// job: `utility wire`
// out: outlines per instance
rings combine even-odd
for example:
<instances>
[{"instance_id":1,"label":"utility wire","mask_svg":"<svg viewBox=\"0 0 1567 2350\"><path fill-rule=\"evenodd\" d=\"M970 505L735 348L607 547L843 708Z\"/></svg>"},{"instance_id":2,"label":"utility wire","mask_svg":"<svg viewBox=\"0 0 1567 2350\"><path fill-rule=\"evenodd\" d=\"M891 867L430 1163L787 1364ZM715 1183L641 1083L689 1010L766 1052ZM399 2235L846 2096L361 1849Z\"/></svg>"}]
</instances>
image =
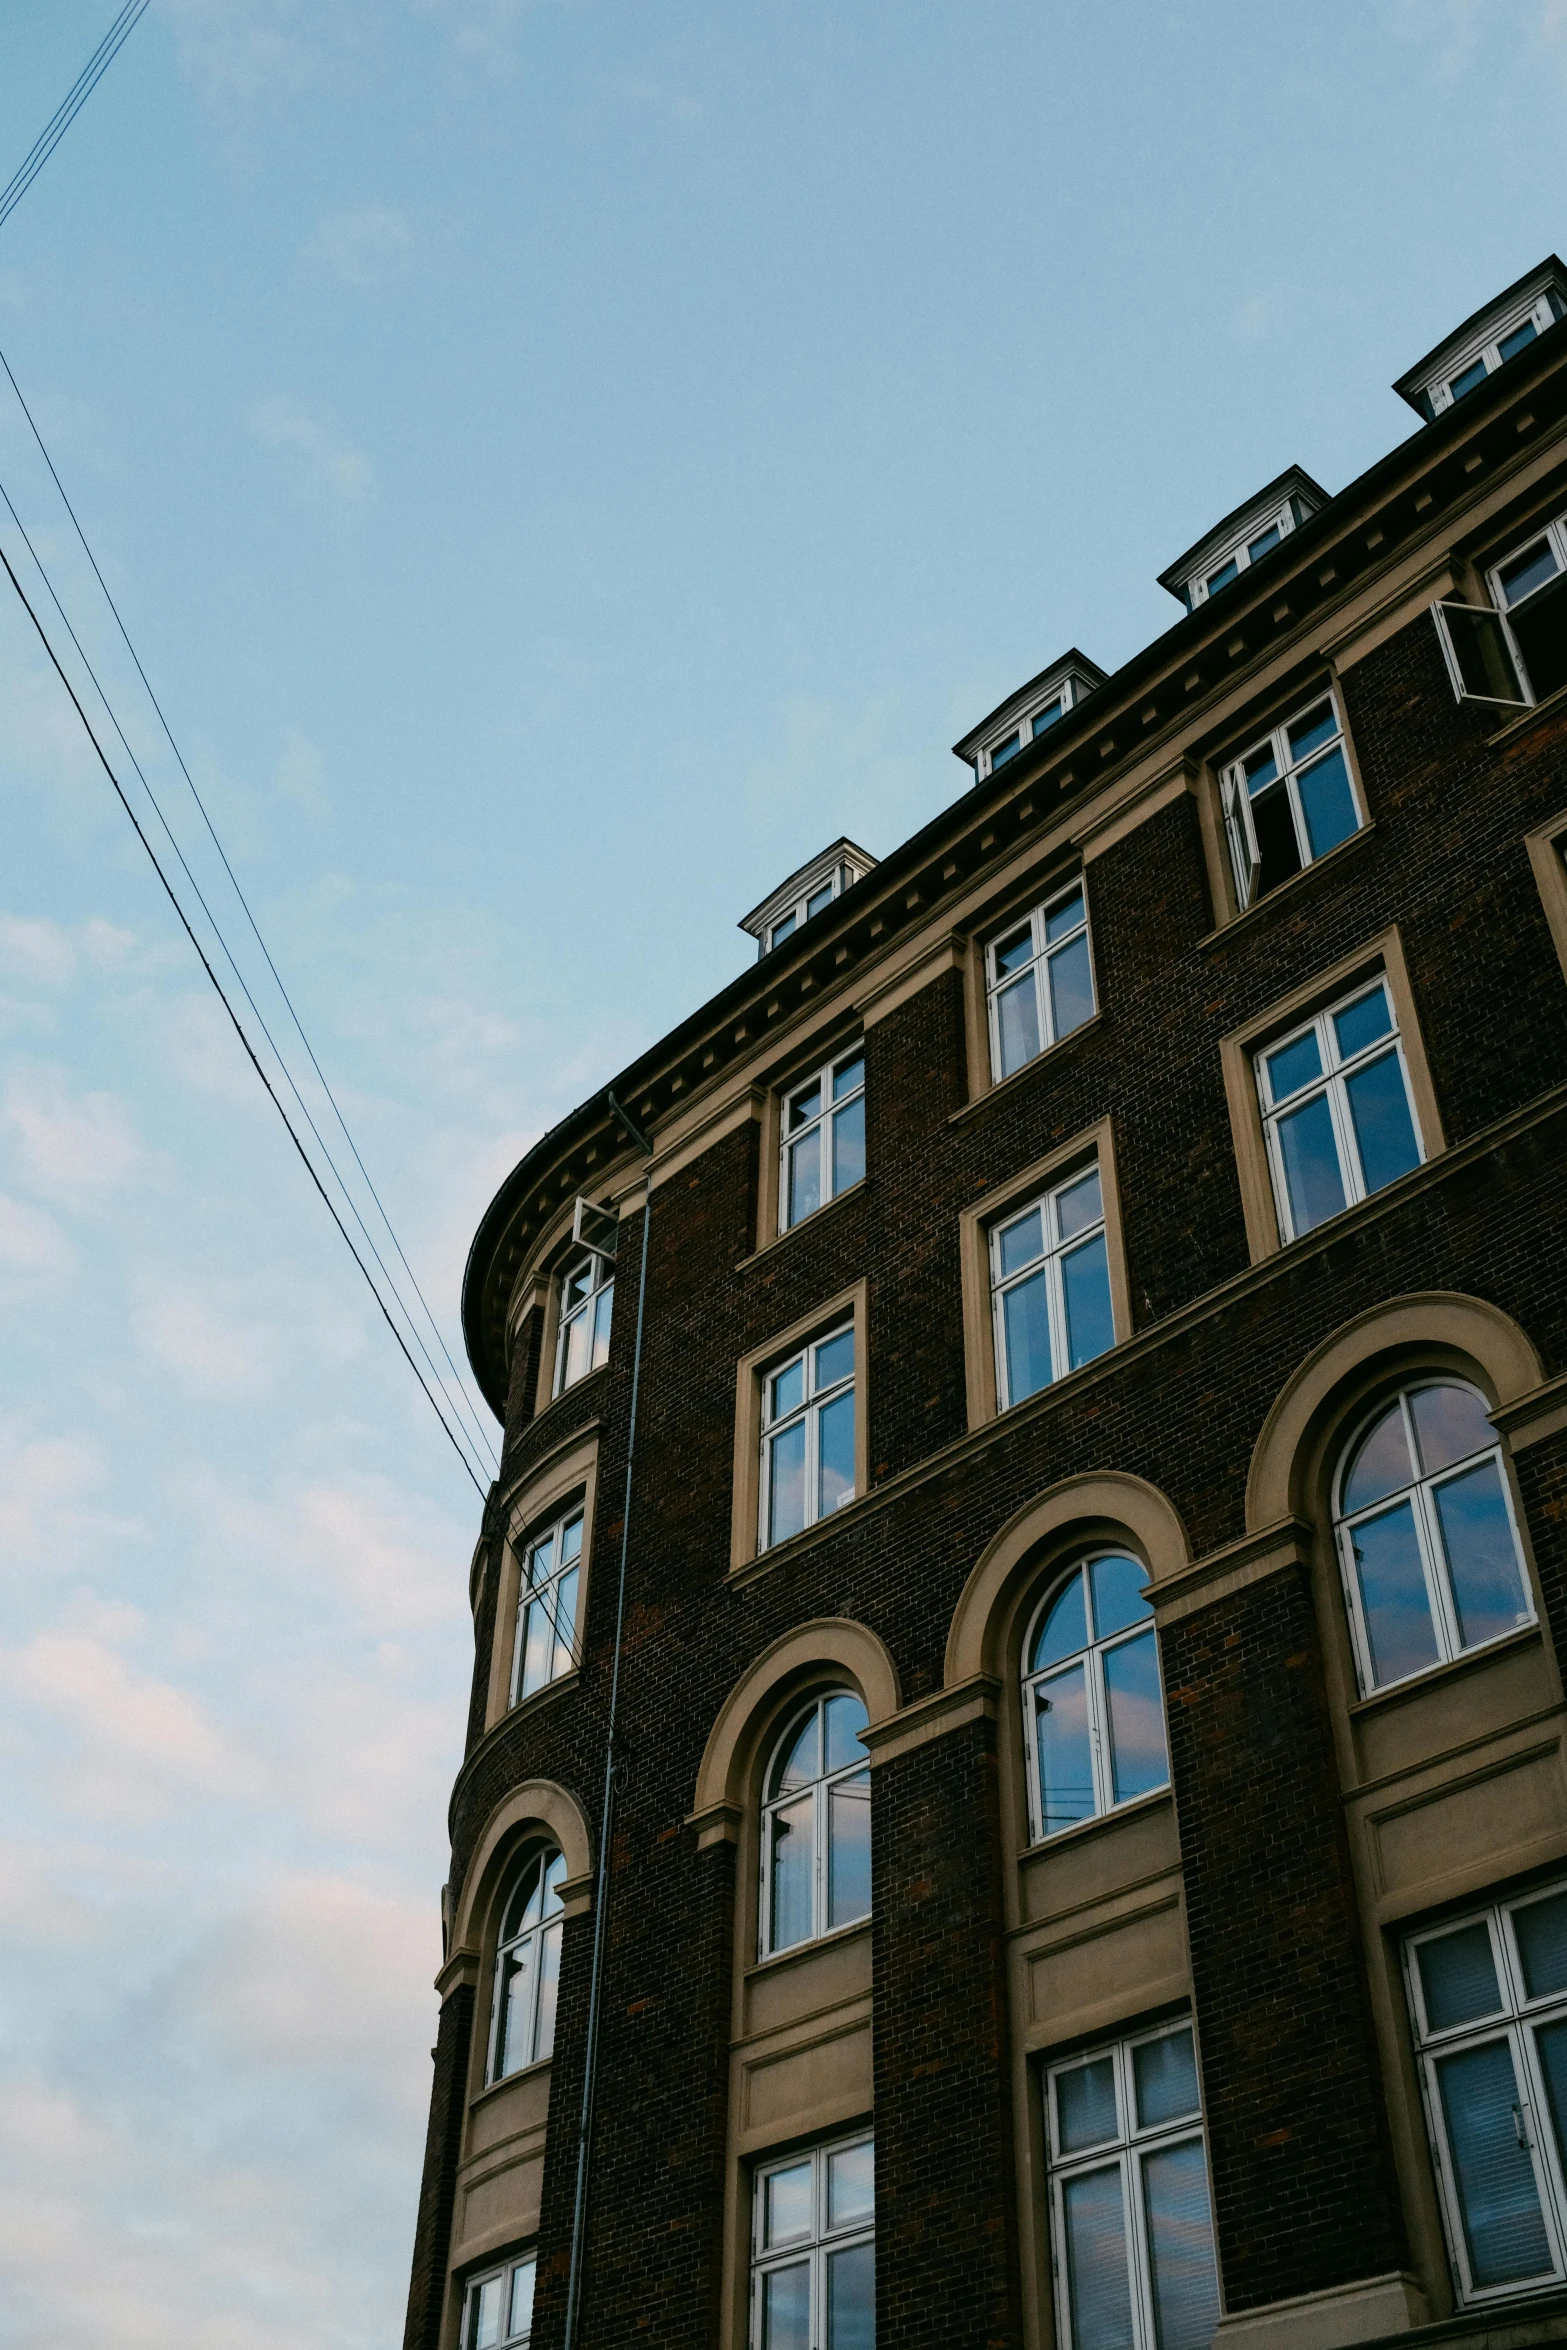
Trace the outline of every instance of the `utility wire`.
<instances>
[{"instance_id":1,"label":"utility wire","mask_svg":"<svg viewBox=\"0 0 1567 2350\"><path fill-rule=\"evenodd\" d=\"M44 129L0 195L0 226L37 177L145 10L149 0L127 0L121 10Z\"/></svg>"},{"instance_id":2,"label":"utility wire","mask_svg":"<svg viewBox=\"0 0 1567 2350\"><path fill-rule=\"evenodd\" d=\"M98 738L82 704L2 546L0 561L75 709L97 757L217 995L244 1050L280 1116L298 1154L366 1282L399 1347L421 1385L482 1500L487 1496L430 1386L419 1369L287 1113L238 1016Z\"/></svg>"},{"instance_id":3,"label":"utility wire","mask_svg":"<svg viewBox=\"0 0 1567 2350\"><path fill-rule=\"evenodd\" d=\"M481 1459L487 1460L494 1467L493 1442L475 1415L463 1377L448 1348L441 1328L427 1301L392 1225L372 1179L359 1152L336 1098L304 1029L299 1015L261 933L247 898L235 873L164 711L133 642L106 579L87 539L83 527L56 468L36 421L3 350L0 349L0 368L3 368L95 577L112 614L163 732L286 1009L293 1026L329 1103L336 1120L379 1214L382 1223L423 1310L438 1347L444 1357L456 1388L467 1426L477 1437ZM378 1250L358 1214L357 1208L352 1209L364 1235L390 1283L393 1277L386 1270ZM269 1033L268 1040L287 1076L287 1064ZM333 1171L347 1200L354 1207L346 1186L333 1165ZM324 1155L327 1155L329 1165L333 1163L311 1119L312 1132L315 1133ZM224 950L238 979L240 976L225 943ZM421 1337L417 1341L428 1363L431 1360ZM150 798L153 796L144 776L141 776ZM135 755L126 743L126 750L134 762ZM209 910L208 917L217 931L217 925ZM252 1001L252 1009L256 1009L246 987L247 1000ZM412 1315L409 1315L410 1328L415 1327ZM143 775L137 762L138 775ZM432 1372L435 1372L435 1365L430 1363ZM98 692L103 700L101 687ZM293 1088L298 1099L298 1090ZM120 731L116 720L116 731ZM300 1102L301 1109L304 1110L304 1104ZM307 1110L303 1113L310 1118ZM33 561L38 562L36 554ZM125 739L121 732L122 743ZM240 979L241 986L246 984ZM39 568L42 576L42 565Z\"/></svg>"}]
</instances>

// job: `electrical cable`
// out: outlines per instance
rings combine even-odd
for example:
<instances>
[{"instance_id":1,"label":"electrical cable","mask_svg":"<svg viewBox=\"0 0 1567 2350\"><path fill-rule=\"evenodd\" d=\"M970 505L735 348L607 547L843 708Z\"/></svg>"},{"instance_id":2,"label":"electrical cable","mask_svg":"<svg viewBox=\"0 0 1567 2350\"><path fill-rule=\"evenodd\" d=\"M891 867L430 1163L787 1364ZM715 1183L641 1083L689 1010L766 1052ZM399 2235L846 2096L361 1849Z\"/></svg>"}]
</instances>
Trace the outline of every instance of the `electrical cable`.
<instances>
[{"instance_id":1,"label":"electrical cable","mask_svg":"<svg viewBox=\"0 0 1567 2350\"><path fill-rule=\"evenodd\" d=\"M149 0L127 0L114 21L0 196L0 226L31 186L146 9Z\"/></svg>"},{"instance_id":2,"label":"electrical cable","mask_svg":"<svg viewBox=\"0 0 1567 2350\"><path fill-rule=\"evenodd\" d=\"M399 1347L421 1385L482 1501L486 1494L437 1399L419 1369L289 1117L240 1020L96 734L80 700L2 546L0 561L75 709L97 757L213 987L246 1054L273 1103L298 1154L366 1282Z\"/></svg>"}]
</instances>

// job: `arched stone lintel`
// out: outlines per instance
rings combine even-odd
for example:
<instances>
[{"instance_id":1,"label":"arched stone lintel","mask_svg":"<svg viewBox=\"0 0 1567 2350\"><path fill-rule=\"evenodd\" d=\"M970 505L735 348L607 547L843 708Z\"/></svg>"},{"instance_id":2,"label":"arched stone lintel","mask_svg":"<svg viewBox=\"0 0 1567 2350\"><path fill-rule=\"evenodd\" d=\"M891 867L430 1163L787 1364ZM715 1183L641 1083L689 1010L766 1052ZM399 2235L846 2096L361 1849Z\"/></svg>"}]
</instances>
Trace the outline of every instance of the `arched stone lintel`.
<instances>
[{"instance_id":1,"label":"arched stone lintel","mask_svg":"<svg viewBox=\"0 0 1567 2350\"><path fill-rule=\"evenodd\" d=\"M949 1689L982 1674L998 1677L1004 1668L1000 1653L1005 1598L1018 1572L1045 1541L1079 1527L1088 1541L1119 1532L1129 1537L1146 1562L1155 1583L1182 1570L1191 1560L1185 1528L1173 1505L1155 1486L1131 1474L1108 1471L1068 1477L1021 1508L985 1549L971 1573L955 1609L946 1647L943 1685Z\"/></svg>"},{"instance_id":2,"label":"arched stone lintel","mask_svg":"<svg viewBox=\"0 0 1567 2350\"><path fill-rule=\"evenodd\" d=\"M554 1781L528 1780L507 1793L490 1814L476 1844L455 1909L448 1966L459 1953L478 1951L488 1910L499 1888L499 1881L525 1831L534 1827L549 1832L566 1862L566 1914L584 1912L590 1905L591 1843L587 1824L576 1798Z\"/></svg>"},{"instance_id":3,"label":"arched stone lintel","mask_svg":"<svg viewBox=\"0 0 1567 2350\"><path fill-rule=\"evenodd\" d=\"M1513 1319L1490 1302L1461 1292L1413 1293L1378 1304L1344 1323L1305 1358L1275 1399L1256 1442L1246 1485L1246 1527L1250 1534L1303 1512L1298 1488L1313 1426L1341 1386L1380 1357L1422 1353L1472 1369L1496 1410L1516 1401L1541 1384L1544 1372L1532 1343Z\"/></svg>"},{"instance_id":4,"label":"arched stone lintel","mask_svg":"<svg viewBox=\"0 0 1567 2350\"><path fill-rule=\"evenodd\" d=\"M811 1619L790 1630L757 1657L724 1702L713 1725L698 1772L691 1818L703 1842L730 1834L743 1809L752 1724L793 1682L803 1683L826 1668L837 1668L862 1696L872 1726L898 1712L902 1701L896 1669L886 1647L868 1627L849 1618Z\"/></svg>"}]
</instances>

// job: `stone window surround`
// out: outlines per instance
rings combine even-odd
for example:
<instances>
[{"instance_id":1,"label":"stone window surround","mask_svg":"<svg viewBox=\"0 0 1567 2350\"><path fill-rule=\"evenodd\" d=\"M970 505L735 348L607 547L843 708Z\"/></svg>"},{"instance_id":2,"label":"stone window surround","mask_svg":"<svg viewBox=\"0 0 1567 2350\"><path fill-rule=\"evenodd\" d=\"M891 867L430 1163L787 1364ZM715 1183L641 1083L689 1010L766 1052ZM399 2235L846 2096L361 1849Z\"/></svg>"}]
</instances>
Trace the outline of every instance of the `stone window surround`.
<instances>
[{"instance_id":1,"label":"stone window surround","mask_svg":"<svg viewBox=\"0 0 1567 2350\"><path fill-rule=\"evenodd\" d=\"M1373 823L1348 711L1340 662L1330 653L1321 651L1278 678L1242 713L1225 715L1222 732L1206 739L1190 758L1190 773L1198 807L1216 932L1281 901L1287 892L1370 831ZM1222 779L1226 770L1270 733L1302 714L1315 700L1332 696L1360 823L1357 830L1322 857L1310 861L1264 897L1254 897L1246 907L1240 905L1225 828Z\"/></svg>"},{"instance_id":2,"label":"stone window surround","mask_svg":"<svg viewBox=\"0 0 1567 2350\"><path fill-rule=\"evenodd\" d=\"M816 1537L831 1520L814 1520L797 1535L764 1550L759 1524L764 1373L807 1343L847 1321L852 1322L855 1342L855 1500L862 1498L869 1490L869 1445L868 1280L863 1277L742 1356L737 1364L730 1571L738 1572L764 1555L771 1559L786 1554L792 1541Z\"/></svg>"},{"instance_id":3,"label":"stone window surround","mask_svg":"<svg viewBox=\"0 0 1567 2350\"><path fill-rule=\"evenodd\" d=\"M573 1432L569 1439L537 1463L507 1502L507 1533L501 1551L485 1715L485 1732L492 1730L513 1711L510 1701L511 1674L521 1579L521 1556L529 1539L580 1495L584 1519L577 1603L577 1629L585 1623L590 1587L599 1449L598 1422ZM526 1706L538 1705L577 1685L580 1669L575 1667L520 1702Z\"/></svg>"},{"instance_id":4,"label":"stone window surround","mask_svg":"<svg viewBox=\"0 0 1567 2350\"><path fill-rule=\"evenodd\" d=\"M1538 887L1545 916L1559 958L1567 979L1567 809L1542 823L1525 836L1525 845Z\"/></svg>"}]
</instances>

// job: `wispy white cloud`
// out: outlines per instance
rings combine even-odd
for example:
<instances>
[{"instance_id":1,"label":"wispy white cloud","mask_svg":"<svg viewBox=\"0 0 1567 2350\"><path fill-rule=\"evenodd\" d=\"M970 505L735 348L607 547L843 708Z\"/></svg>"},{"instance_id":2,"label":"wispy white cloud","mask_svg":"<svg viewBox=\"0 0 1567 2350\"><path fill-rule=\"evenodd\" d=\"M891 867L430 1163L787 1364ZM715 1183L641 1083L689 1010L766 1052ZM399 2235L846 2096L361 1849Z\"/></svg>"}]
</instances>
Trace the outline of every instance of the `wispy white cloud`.
<instances>
[{"instance_id":1,"label":"wispy white cloud","mask_svg":"<svg viewBox=\"0 0 1567 2350\"><path fill-rule=\"evenodd\" d=\"M148 1160L122 1100L102 1090L73 1091L66 1071L56 1066L23 1064L14 1068L5 1088L0 1124L12 1137L17 1168L26 1183L47 1196L80 1203L93 1196L121 1189L144 1172Z\"/></svg>"},{"instance_id":2,"label":"wispy white cloud","mask_svg":"<svg viewBox=\"0 0 1567 2350\"><path fill-rule=\"evenodd\" d=\"M687 92L677 89L659 76L645 71L620 75L616 84L619 94L628 101L656 113L677 126L688 127L702 119L705 110L701 101Z\"/></svg>"},{"instance_id":3,"label":"wispy white cloud","mask_svg":"<svg viewBox=\"0 0 1567 2350\"><path fill-rule=\"evenodd\" d=\"M207 103L223 106L250 103L277 88L298 90L320 78L339 28L339 9L323 0L159 0L159 12L173 28L179 65Z\"/></svg>"},{"instance_id":4,"label":"wispy white cloud","mask_svg":"<svg viewBox=\"0 0 1567 2350\"><path fill-rule=\"evenodd\" d=\"M413 256L413 236L405 213L385 204L371 204L327 214L319 221L305 248L308 260L338 282L352 287L373 288L391 284L406 274Z\"/></svg>"},{"instance_id":5,"label":"wispy white cloud","mask_svg":"<svg viewBox=\"0 0 1567 2350\"><path fill-rule=\"evenodd\" d=\"M436 19L447 29L458 55L471 59L490 74L507 74L515 69L518 59L518 37L523 21L537 0L411 0L416 14Z\"/></svg>"},{"instance_id":6,"label":"wispy white cloud","mask_svg":"<svg viewBox=\"0 0 1567 2350\"><path fill-rule=\"evenodd\" d=\"M53 1274L68 1272L75 1263L74 1251L62 1228L48 1212L0 1192L0 1264L14 1272Z\"/></svg>"},{"instance_id":7,"label":"wispy white cloud","mask_svg":"<svg viewBox=\"0 0 1567 2350\"><path fill-rule=\"evenodd\" d=\"M325 496L346 507L360 507L375 497L377 487L373 468L364 453L340 437L293 399L277 394L260 402L251 413L251 429L265 445L292 453L295 463L295 478L303 490Z\"/></svg>"}]
</instances>

